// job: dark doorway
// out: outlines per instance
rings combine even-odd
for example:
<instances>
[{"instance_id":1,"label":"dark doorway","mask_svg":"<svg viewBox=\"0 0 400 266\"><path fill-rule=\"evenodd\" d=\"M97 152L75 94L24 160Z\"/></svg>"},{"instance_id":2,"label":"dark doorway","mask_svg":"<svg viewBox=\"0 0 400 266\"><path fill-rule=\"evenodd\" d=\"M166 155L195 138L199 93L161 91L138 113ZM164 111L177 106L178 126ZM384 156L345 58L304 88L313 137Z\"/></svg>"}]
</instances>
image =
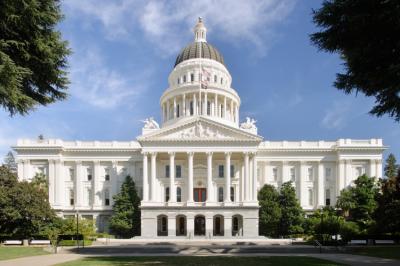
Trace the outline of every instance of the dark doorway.
<instances>
[{"instance_id":1,"label":"dark doorway","mask_svg":"<svg viewBox=\"0 0 400 266\"><path fill-rule=\"evenodd\" d=\"M197 202L205 202L206 200L206 188L195 188L193 189L194 191L194 201Z\"/></svg>"},{"instance_id":2,"label":"dark doorway","mask_svg":"<svg viewBox=\"0 0 400 266\"><path fill-rule=\"evenodd\" d=\"M194 232L195 236L205 236L205 217L203 216L196 216L194 220Z\"/></svg>"}]
</instances>

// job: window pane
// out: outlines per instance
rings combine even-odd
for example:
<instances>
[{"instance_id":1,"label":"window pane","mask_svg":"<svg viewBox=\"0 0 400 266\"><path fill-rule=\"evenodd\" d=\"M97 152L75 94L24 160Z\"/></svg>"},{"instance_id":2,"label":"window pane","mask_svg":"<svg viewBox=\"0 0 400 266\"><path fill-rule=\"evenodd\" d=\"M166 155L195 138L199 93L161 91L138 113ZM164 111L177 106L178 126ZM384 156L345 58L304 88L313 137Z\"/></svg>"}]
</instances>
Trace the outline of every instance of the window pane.
<instances>
[{"instance_id":1,"label":"window pane","mask_svg":"<svg viewBox=\"0 0 400 266\"><path fill-rule=\"evenodd\" d=\"M181 165L176 165L176 176L177 178L181 178Z\"/></svg>"},{"instance_id":2,"label":"window pane","mask_svg":"<svg viewBox=\"0 0 400 266\"><path fill-rule=\"evenodd\" d=\"M171 166L167 165L165 167L165 177L168 178L170 177L170 167Z\"/></svg>"},{"instance_id":3,"label":"window pane","mask_svg":"<svg viewBox=\"0 0 400 266\"><path fill-rule=\"evenodd\" d=\"M230 168L230 177L233 178L235 177L235 169L234 165L231 165Z\"/></svg>"},{"instance_id":4,"label":"window pane","mask_svg":"<svg viewBox=\"0 0 400 266\"><path fill-rule=\"evenodd\" d=\"M219 169L218 167L219 171L218 177L219 176L221 178L225 177L224 176L224 165L219 165Z\"/></svg>"}]
</instances>

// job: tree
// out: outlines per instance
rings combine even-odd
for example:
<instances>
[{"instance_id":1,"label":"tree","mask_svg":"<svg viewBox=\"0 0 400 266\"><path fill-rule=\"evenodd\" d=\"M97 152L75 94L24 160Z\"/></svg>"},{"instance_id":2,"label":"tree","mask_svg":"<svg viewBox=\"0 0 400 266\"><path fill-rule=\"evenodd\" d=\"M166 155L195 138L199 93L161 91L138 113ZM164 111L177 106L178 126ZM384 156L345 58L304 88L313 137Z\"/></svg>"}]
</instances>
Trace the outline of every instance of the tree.
<instances>
[{"instance_id":1,"label":"tree","mask_svg":"<svg viewBox=\"0 0 400 266\"><path fill-rule=\"evenodd\" d=\"M383 233L391 233L389 234L400 236L400 168L397 174L394 178L386 179L382 180L381 185L381 192L378 197L378 207L375 213L375 217L377 224L376 228L378 232Z\"/></svg>"},{"instance_id":2,"label":"tree","mask_svg":"<svg viewBox=\"0 0 400 266\"><path fill-rule=\"evenodd\" d=\"M38 105L46 105L66 98L66 92L68 81L66 69L67 65L67 57L70 53L67 42L62 40L61 34L56 28L57 23L62 19L59 0L1 0L0 5L0 105L6 109L11 115L20 114L26 114Z\"/></svg>"},{"instance_id":3,"label":"tree","mask_svg":"<svg viewBox=\"0 0 400 266\"><path fill-rule=\"evenodd\" d=\"M15 158L12 152L10 150L5 157L4 160L4 165L9 168L9 169L12 173L16 173L17 171L17 165L15 161Z\"/></svg>"},{"instance_id":4,"label":"tree","mask_svg":"<svg viewBox=\"0 0 400 266\"><path fill-rule=\"evenodd\" d=\"M308 234L312 235L321 242L332 241L332 237L340 234L340 230L344 222L344 218L338 215L336 210L329 206L325 207L325 208L317 210L311 215L306 219L307 231Z\"/></svg>"},{"instance_id":5,"label":"tree","mask_svg":"<svg viewBox=\"0 0 400 266\"><path fill-rule=\"evenodd\" d=\"M272 237L278 237L278 227L281 217L281 209L279 203L279 193L276 188L270 185L264 185L262 189L258 192L258 198L260 207L259 212L259 234Z\"/></svg>"},{"instance_id":6,"label":"tree","mask_svg":"<svg viewBox=\"0 0 400 266\"><path fill-rule=\"evenodd\" d=\"M31 185L42 191L48 195L48 181L46 175L45 175L42 173L37 173L33 178L31 181Z\"/></svg>"},{"instance_id":7,"label":"tree","mask_svg":"<svg viewBox=\"0 0 400 266\"><path fill-rule=\"evenodd\" d=\"M0 234L16 237L27 238L38 233L41 227L43 227L54 219L55 215L54 211L52 210L48 201L47 193L28 182L18 182L16 177L7 167L1 166L0 171Z\"/></svg>"},{"instance_id":8,"label":"tree","mask_svg":"<svg viewBox=\"0 0 400 266\"><path fill-rule=\"evenodd\" d=\"M364 174L356 179L354 182L354 186L342 190L338 200L337 207L345 211L349 210L348 211L349 215L347 220L355 222L358 226L361 233L368 233L368 230L374 226L374 222L373 215L377 207L378 188L375 179L371 178Z\"/></svg>"},{"instance_id":9,"label":"tree","mask_svg":"<svg viewBox=\"0 0 400 266\"><path fill-rule=\"evenodd\" d=\"M137 194L135 184L131 177L127 176L124 182L121 187L121 191L113 197L114 201L113 210L113 215L110 220L110 228L111 232L121 237L126 238L130 238L137 235L140 235L140 231L141 227L140 222L140 211L139 207L140 203L140 199Z\"/></svg>"},{"instance_id":10,"label":"tree","mask_svg":"<svg viewBox=\"0 0 400 266\"><path fill-rule=\"evenodd\" d=\"M280 191L279 200L279 204L281 208L281 216L278 228L279 235L284 236L288 236L296 234L299 234L303 232L303 227L302 227L304 219L304 213L297 199L296 200L296 195L295 190L291 182L287 182L282 184Z\"/></svg>"},{"instance_id":11,"label":"tree","mask_svg":"<svg viewBox=\"0 0 400 266\"><path fill-rule=\"evenodd\" d=\"M397 173L399 169L399 165L396 164L396 160L395 156L391 153L386 160L386 163L384 169L385 175L387 179L395 179L397 175Z\"/></svg>"},{"instance_id":12,"label":"tree","mask_svg":"<svg viewBox=\"0 0 400 266\"><path fill-rule=\"evenodd\" d=\"M339 54L344 62L345 72L337 74L334 86L348 94L354 92L360 92L375 99L375 105L369 113L377 116L388 115L399 122L400 118L400 22L400 4L398 0L325 0L319 10L313 10L313 20L316 25L321 28L321 31L311 34L311 41L321 50Z\"/></svg>"}]
</instances>

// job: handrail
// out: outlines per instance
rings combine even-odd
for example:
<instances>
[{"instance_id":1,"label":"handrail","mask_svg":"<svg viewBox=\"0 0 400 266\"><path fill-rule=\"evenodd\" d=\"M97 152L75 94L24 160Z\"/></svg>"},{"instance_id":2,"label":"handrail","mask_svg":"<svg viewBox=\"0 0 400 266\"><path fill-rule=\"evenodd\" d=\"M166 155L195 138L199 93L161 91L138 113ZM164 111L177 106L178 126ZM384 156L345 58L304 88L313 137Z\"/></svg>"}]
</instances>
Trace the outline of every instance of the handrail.
<instances>
[{"instance_id":1,"label":"handrail","mask_svg":"<svg viewBox=\"0 0 400 266\"><path fill-rule=\"evenodd\" d=\"M314 240L315 244L319 247L320 253L322 253L322 245L318 240Z\"/></svg>"}]
</instances>

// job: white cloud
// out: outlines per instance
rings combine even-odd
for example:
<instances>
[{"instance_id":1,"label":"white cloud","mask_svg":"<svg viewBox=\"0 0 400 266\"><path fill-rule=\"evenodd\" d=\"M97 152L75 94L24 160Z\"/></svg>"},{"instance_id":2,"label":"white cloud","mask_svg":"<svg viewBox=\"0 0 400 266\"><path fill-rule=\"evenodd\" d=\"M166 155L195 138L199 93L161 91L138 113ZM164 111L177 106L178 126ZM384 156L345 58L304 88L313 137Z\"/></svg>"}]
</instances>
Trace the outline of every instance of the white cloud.
<instances>
[{"instance_id":1,"label":"white cloud","mask_svg":"<svg viewBox=\"0 0 400 266\"><path fill-rule=\"evenodd\" d=\"M150 79L151 69L141 70L136 71L134 76L127 77L127 75L123 75L115 70L110 68L95 47L93 46L89 49L76 51L71 61L71 94L79 99L96 107L110 109L121 105L128 102L134 104L137 99L148 87L150 83Z\"/></svg>"},{"instance_id":2,"label":"white cloud","mask_svg":"<svg viewBox=\"0 0 400 266\"><path fill-rule=\"evenodd\" d=\"M207 26L214 37L222 39L235 45L239 45L244 42L253 44L260 55L265 54L277 35L276 26L285 21L294 7L296 0L212 0L194 1L190 0L176 1L131 1L127 0L111 1L87 0L83 1L73 0L64 1L65 10L68 16L86 20L87 23L100 21L108 38L135 38L137 29L143 31L147 39L161 51L161 55L174 55L188 41L189 33L194 24L197 17L202 16Z\"/></svg>"},{"instance_id":3,"label":"white cloud","mask_svg":"<svg viewBox=\"0 0 400 266\"><path fill-rule=\"evenodd\" d=\"M326 110L325 114L321 122L322 126L328 129L341 129L345 126L346 126L352 116L350 113L351 109L351 101L337 101L332 104L334 105L327 110Z\"/></svg>"}]
</instances>

